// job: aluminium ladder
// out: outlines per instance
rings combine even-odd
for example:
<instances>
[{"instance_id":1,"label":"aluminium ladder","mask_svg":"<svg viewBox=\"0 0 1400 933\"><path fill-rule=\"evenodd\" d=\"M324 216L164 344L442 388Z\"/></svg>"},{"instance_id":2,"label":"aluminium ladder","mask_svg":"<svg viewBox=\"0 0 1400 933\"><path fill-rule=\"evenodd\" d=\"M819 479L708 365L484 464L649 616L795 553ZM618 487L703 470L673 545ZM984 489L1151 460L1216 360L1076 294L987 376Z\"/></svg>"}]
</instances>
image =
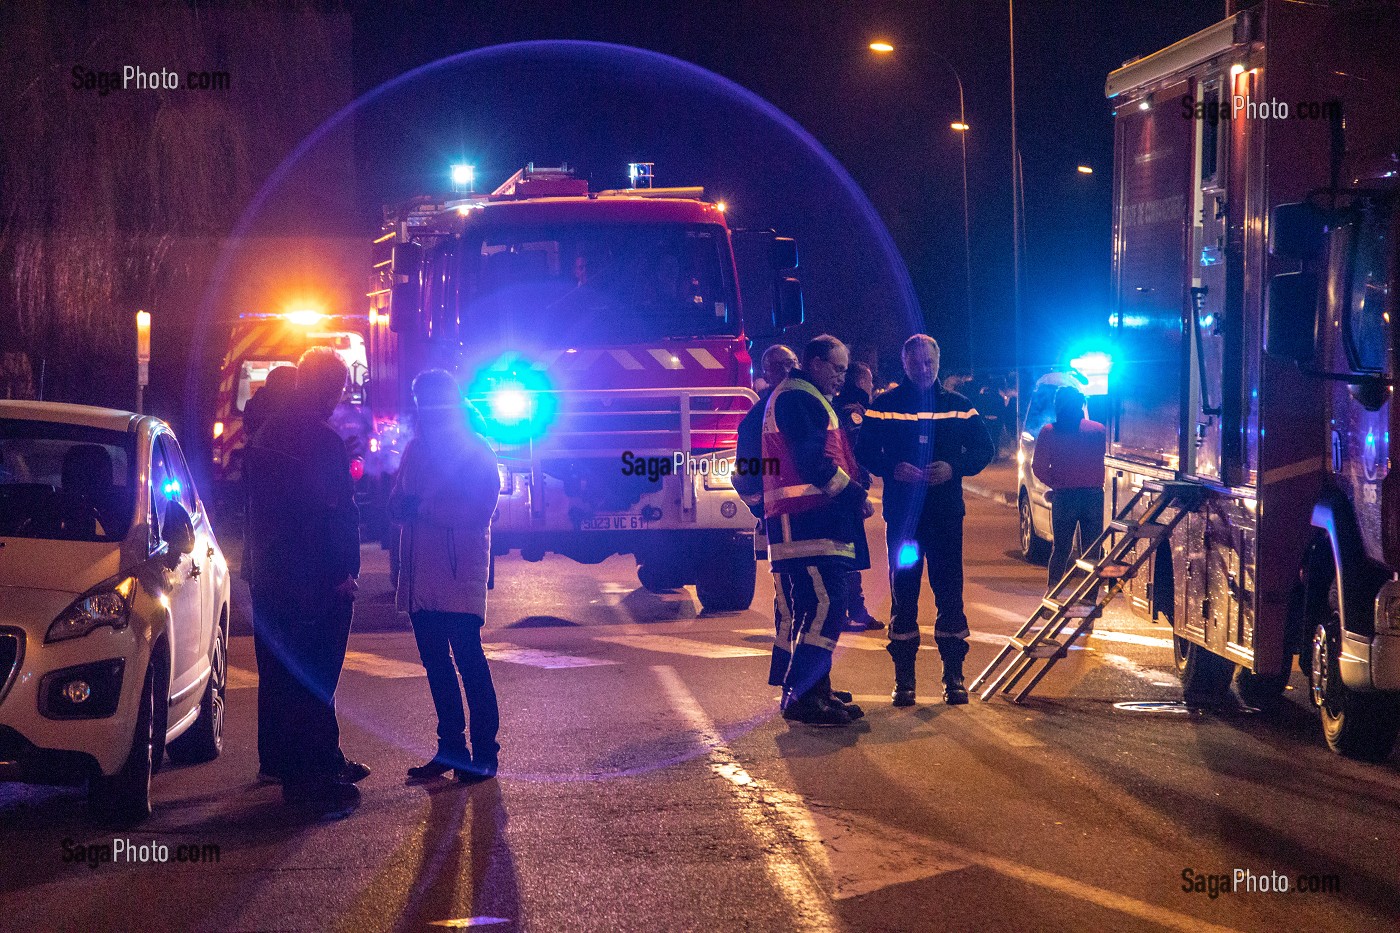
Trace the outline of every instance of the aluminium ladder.
<instances>
[{"instance_id":1,"label":"aluminium ladder","mask_svg":"<svg viewBox=\"0 0 1400 933\"><path fill-rule=\"evenodd\" d=\"M1052 587L1032 615L984 671L968 687L985 701L1000 692L1020 704L1058 660L1064 657L1079 638L1087 634L1108 605L1145 564L1161 541L1169 540L1172 531L1187 514L1199 508L1205 489L1193 483L1148 481L1141 486L1103 533L1085 552L1100 555L1097 562L1078 558ZM1032 675L1018 693L1010 694L1027 675ZM1131 518L1142 504L1146 507L1138 519Z\"/></svg>"}]
</instances>

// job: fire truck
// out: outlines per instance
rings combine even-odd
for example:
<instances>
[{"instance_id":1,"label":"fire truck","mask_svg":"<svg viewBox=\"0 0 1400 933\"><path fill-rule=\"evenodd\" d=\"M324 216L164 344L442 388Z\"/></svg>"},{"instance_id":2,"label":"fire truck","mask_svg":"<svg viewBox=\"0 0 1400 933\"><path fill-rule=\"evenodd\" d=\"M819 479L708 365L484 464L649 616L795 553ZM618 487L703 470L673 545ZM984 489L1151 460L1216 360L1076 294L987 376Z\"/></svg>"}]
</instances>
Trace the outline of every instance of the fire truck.
<instances>
[{"instance_id":1,"label":"fire truck","mask_svg":"<svg viewBox=\"0 0 1400 933\"><path fill-rule=\"evenodd\" d=\"M1187 695L1227 697L1232 675L1244 699L1259 707L1281 696L1297 657L1329 746L1343 754L1376 760L1390 754L1400 720L1400 477L1392 470L1388 440L1400 411L1391 401L1397 362L1397 331L1393 323L1400 137L1394 111L1400 96L1400 18L1393 4L1265 1L1231 6L1225 21L1112 72L1105 88L1115 112L1113 303L1110 321L1116 344L1106 493L1114 515L1149 481L1194 484L1205 503L1181 522L1128 592L1138 613L1171 624Z\"/></svg>"},{"instance_id":2,"label":"fire truck","mask_svg":"<svg viewBox=\"0 0 1400 933\"><path fill-rule=\"evenodd\" d=\"M743 273L751 310L766 302L773 335L803 320L795 244L768 231L730 231L723 204L704 201L702 188L650 188L650 164L631 165L632 188L596 191L567 168L525 167L490 194L443 199L423 197L389 210L375 249L369 318L370 383L366 389L375 424L373 469L386 492L411 429L411 380L422 370L440 366L456 375L500 461L501 498L492 526L493 557L516 550L534 562L551 552L591 564L615 554L634 554L641 583L654 592L693 584L706 611L737 611L749 607L755 590L754 522L732 485L738 422L755 401L739 280Z\"/></svg>"},{"instance_id":3,"label":"fire truck","mask_svg":"<svg viewBox=\"0 0 1400 933\"><path fill-rule=\"evenodd\" d=\"M244 406L264 384L270 371L278 366L294 364L304 351L316 345L333 348L351 370L345 397L332 419L355 459L352 463L352 474L359 480L368 446L369 422L362 410L368 359L364 315L329 315L315 309L299 308L283 313L245 313L235 321L221 367L213 434L212 453L216 488L226 493L236 487L241 478L243 450L248 440L243 421Z\"/></svg>"}]
</instances>

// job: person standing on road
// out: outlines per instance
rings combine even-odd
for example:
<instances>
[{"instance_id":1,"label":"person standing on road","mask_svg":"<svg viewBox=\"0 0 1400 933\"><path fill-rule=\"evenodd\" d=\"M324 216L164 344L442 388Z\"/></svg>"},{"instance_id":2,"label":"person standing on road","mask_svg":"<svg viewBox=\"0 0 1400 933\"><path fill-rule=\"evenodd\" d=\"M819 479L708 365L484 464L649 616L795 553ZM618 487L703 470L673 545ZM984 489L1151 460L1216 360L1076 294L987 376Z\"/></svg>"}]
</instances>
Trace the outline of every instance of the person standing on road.
<instances>
[{"instance_id":1,"label":"person standing on road","mask_svg":"<svg viewBox=\"0 0 1400 933\"><path fill-rule=\"evenodd\" d=\"M390 503L390 514L402 526L396 608L409 613L438 721L436 754L427 764L407 769L409 778L428 781L454 769L458 782L482 782L497 774L499 713L494 685L480 638L486 612L491 545L490 526L501 488L495 454L470 425L469 407L450 372L430 369L415 378L412 389L417 413L417 433L405 450ZM466 694L470 726L470 749L458 675Z\"/></svg>"},{"instance_id":2,"label":"person standing on road","mask_svg":"<svg viewBox=\"0 0 1400 933\"><path fill-rule=\"evenodd\" d=\"M770 684L783 687L782 712L787 720L822 726L845 725L864 714L858 707L840 702L830 684L832 655L846 618L848 573L856 567L856 543L867 508L866 490L851 479L857 469L848 441L827 398L839 391L850 359L845 345L828 334L810 340L804 349L802 367L791 371L775 389L765 407L762 441L763 456L777 462L777 471L763 477L763 497L770 556L780 599L775 600L777 630L770 669Z\"/></svg>"},{"instance_id":3,"label":"person standing on road","mask_svg":"<svg viewBox=\"0 0 1400 933\"><path fill-rule=\"evenodd\" d=\"M1048 586L1053 587L1064 575L1068 568L1075 533L1078 529L1082 549L1086 550L1103 532L1106 430L1104 425L1084 417L1086 398L1075 386L1061 386L1054 396L1055 420L1043 426L1037 436L1032 466L1034 476L1051 490L1053 545L1048 568ZM1095 560L1097 555L1084 552L1085 559Z\"/></svg>"},{"instance_id":4,"label":"person standing on road","mask_svg":"<svg viewBox=\"0 0 1400 933\"><path fill-rule=\"evenodd\" d=\"M963 605L962 543L965 508L962 496L962 477L976 475L993 460L992 440L978 412L964 396L944 390L937 380L940 354L937 342L927 334L915 334L903 345L902 358L907 380L873 401L866 414L856 450L859 463L884 480L883 512L887 526L887 543L893 607L887 647L895 667L894 706L911 706L915 701L915 667L921 637L917 622L920 579L925 562L937 609L935 640L943 663L944 702L953 705L968 702L962 671L969 633Z\"/></svg>"},{"instance_id":5,"label":"person standing on road","mask_svg":"<svg viewBox=\"0 0 1400 933\"><path fill-rule=\"evenodd\" d=\"M346 814L360 799L354 784L370 774L368 766L347 760L340 748L334 696L346 653L360 564L358 520L348 459L343 442L327 422L342 396L349 370L335 351L319 346L305 352L298 363L295 399L283 411L274 413L251 442L246 455L252 595L255 629L266 637L274 663L260 673L259 690L268 692L272 746L281 750L278 773L267 776L282 783L285 801L310 806L321 815Z\"/></svg>"},{"instance_id":6,"label":"person standing on road","mask_svg":"<svg viewBox=\"0 0 1400 933\"><path fill-rule=\"evenodd\" d=\"M832 403L852 450L855 448L866 410L870 406L873 389L873 373L866 363L852 362L846 382ZM883 630L884 624L871 615L865 603L862 578L863 571L870 568L868 540L863 523L857 541L857 569L851 571L848 577L847 631ZM871 474L857 463L858 470L852 477L868 492L872 482Z\"/></svg>"},{"instance_id":7,"label":"person standing on road","mask_svg":"<svg viewBox=\"0 0 1400 933\"><path fill-rule=\"evenodd\" d=\"M798 364L797 354L786 345L776 344L764 351L761 358L761 380L767 384L758 394L757 400L741 421L737 430L736 468L732 481L736 492L750 509L757 521L755 540L756 557L760 560L767 560L767 540L763 522L762 438L764 414L767 402L773 391Z\"/></svg>"}]
</instances>

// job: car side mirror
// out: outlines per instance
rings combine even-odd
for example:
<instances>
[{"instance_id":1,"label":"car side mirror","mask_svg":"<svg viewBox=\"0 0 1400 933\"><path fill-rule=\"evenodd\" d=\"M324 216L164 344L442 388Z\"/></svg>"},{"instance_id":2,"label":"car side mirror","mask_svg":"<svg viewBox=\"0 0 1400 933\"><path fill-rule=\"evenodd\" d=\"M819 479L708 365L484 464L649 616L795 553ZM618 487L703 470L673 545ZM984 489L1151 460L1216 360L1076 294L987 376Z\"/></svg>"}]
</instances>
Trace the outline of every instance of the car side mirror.
<instances>
[{"instance_id":1,"label":"car side mirror","mask_svg":"<svg viewBox=\"0 0 1400 933\"><path fill-rule=\"evenodd\" d=\"M773 310L773 326L779 333L802 324L805 318L801 284L794 276L782 276L776 283L775 303Z\"/></svg>"},{"instance_id":2,"label":"car side mirror","mask_svg":"<svg viewBox=\"0 0 1400 933\"><path fill-rule=\"evenodd\" d=\"M168 556L174 560L193 552L196 544L192 517L179 501L169 501L165 507L162 520L162 539L168 547Z\"/></svg>"},{"instance_id":3,"label":"car side mirror","mask_svg":"<svg viewBox=\"0 0 1400 933\"><path fill-rule=\"evenodd\" d=\"M416 331L421 313L422 301L422 281L423 251L420 245L410 242L403 242L394 245L391 264L393 282L390 295L390 330L396 333Z\"/></svg>"},{"instance_id":4,"label":"car side mirror","mask_svg":"<svg viewBox=\"0 0 1400 933\"><path fill-rule=\"evenodd\" d=\"M1293 362L1301 367L1311 366L1315 352L1316 313L1318 294L1317 276L1309 272L1291 272L1275 275L1270 282L1269 288L1266 327L1265 350L1270 356Z\"/></svg>"}]
</instances>

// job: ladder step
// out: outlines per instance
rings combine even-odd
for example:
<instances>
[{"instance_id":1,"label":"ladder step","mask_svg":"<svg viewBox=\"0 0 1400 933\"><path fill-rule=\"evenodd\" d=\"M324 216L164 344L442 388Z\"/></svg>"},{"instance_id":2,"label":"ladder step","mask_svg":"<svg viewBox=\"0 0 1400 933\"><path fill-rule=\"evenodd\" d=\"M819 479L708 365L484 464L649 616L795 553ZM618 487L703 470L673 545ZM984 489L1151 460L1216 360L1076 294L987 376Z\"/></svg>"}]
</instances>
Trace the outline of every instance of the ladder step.
<instances>
[{"instance_id":1,"label":"ladder step","mask_svg":"<svg viewBox=\"0 0 1400 933\"><path fill-rule=\"evenodd\" d=\"M1155 539L1161 537L1168 531L1168 527L1152 522L1142 523L1128 520L1114 519L1109 523L1109 527L1116 532L1134 535L1138 537Z\"/></svg>"},{"instance_id":2,"label":"ladder step","mask_svg":"<svg viewBox=\"0 0 1400 933\"><path fill-rule=\"evenodd\" d=\"M1025 656L1038 659L1043 659L1063 656L1064 650L1063 646L1052 639L1043 639L1032 647L1029 643L1013 638L1009 642Z\"/></svg>"},{"instance_id":3,"label":"ladder step","mask_svg":"<svg viewBox=\"0 0 1400 933\"><path fill-rule=\"evenodd\" d=\"M1101 578L1110 579L1118 579L1127 575L1133 569L1130 565L1119 562L1112 562L1099 566L1085 559L1077 559L1076 564L1078 569Z\"/></svg>"},{"instance_id":4,"label":"ladder step","mask_svg":"<svg viewBox=\"0 0 1400 933\"><path fill-rule=\"evenodd\" d=\"M1067 618L1085 618L1099 607L1093 603L1063 603L1046 596L1042 601L1041 609L1052 615L1062 615Z\"/></svg>"}]
</instances>

